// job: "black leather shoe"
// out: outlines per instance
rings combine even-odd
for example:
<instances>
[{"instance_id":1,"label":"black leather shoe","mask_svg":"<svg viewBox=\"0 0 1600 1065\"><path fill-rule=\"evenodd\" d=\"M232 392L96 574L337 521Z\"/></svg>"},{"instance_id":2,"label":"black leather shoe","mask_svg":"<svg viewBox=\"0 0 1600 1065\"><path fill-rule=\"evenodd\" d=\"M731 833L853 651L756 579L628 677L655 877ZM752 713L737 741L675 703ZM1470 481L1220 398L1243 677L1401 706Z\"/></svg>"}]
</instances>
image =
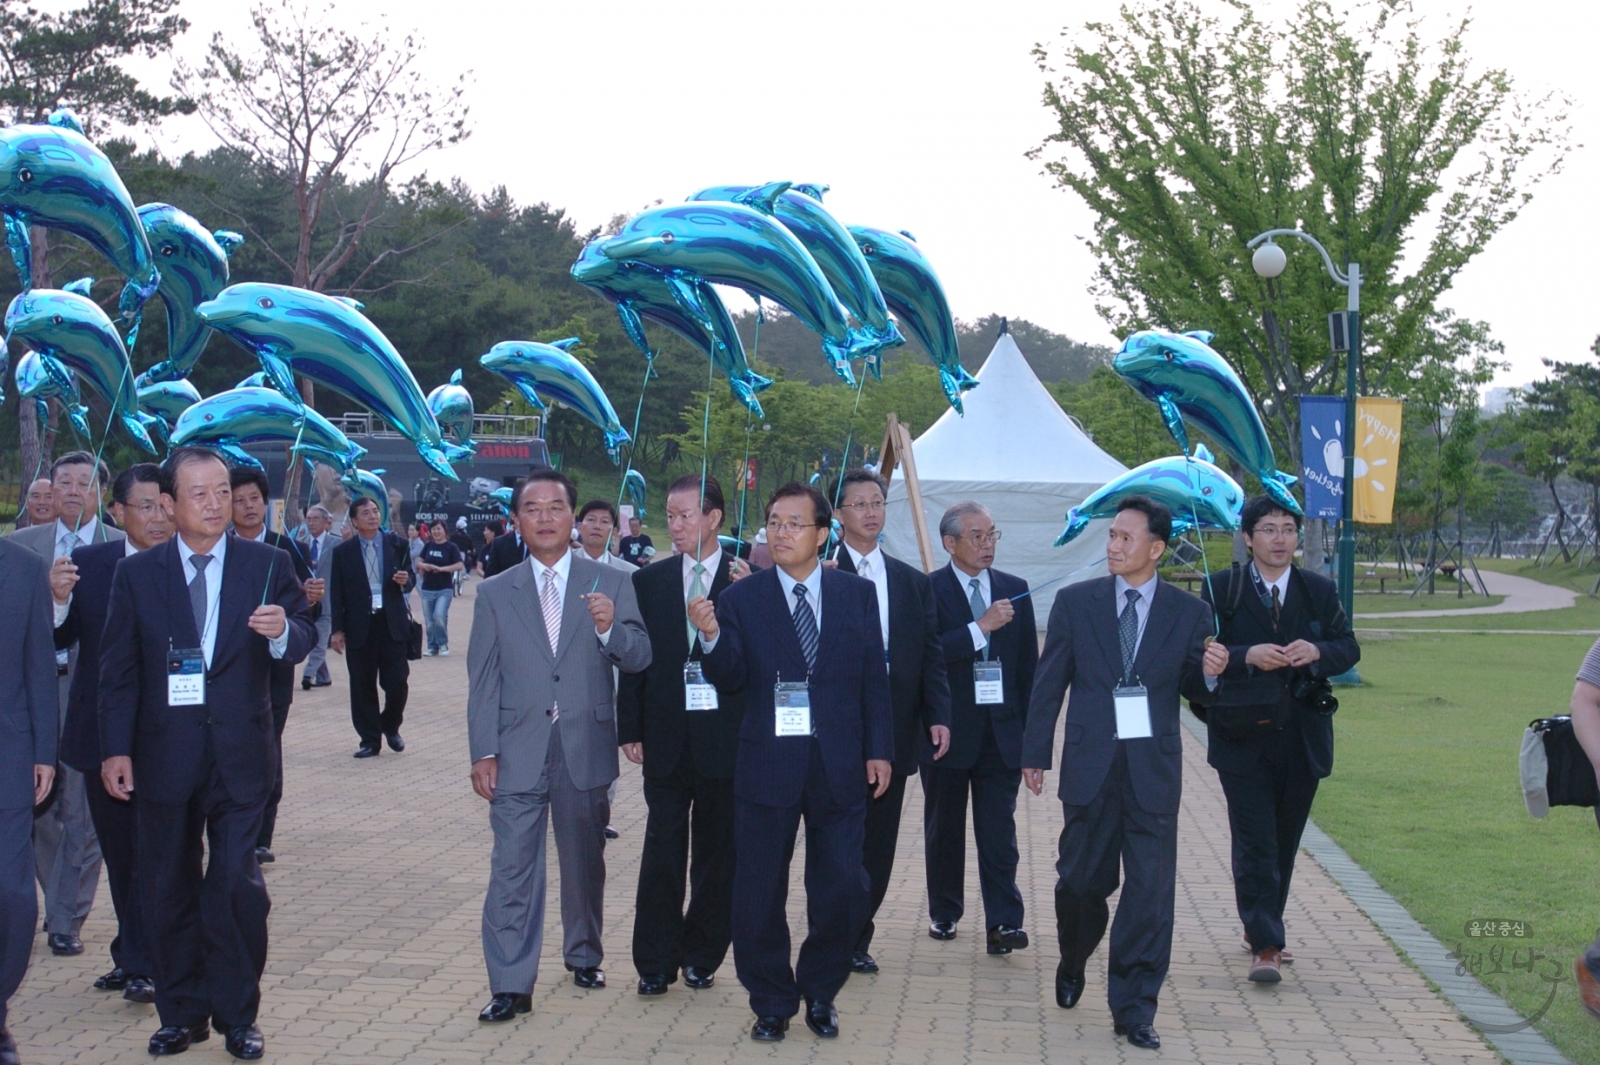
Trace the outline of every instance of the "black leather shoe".
<instances>
[{"instance_id":1,"label":"black leather shoe","mask_svg":"<svg viewBox=\"0 0 1600 1065\"><path fill-rule=\"evenodd\" d=\"M687 987L696 990L710 989L715 983L715 970L707 969L694 966L685 966L684 971L684 981Z\"/></svg>"},{"instance_id":2,"label":"black leather shoe","mask_svg":"<svg viewBox=\"0 0 1600 1065\"><path fill-rule=\"evenodd\" d=\"M531 1013L531 994L497 993L492 996L491 1002L483 1008L478 1018L482 1022L498 1023L511 1020L517 1014Z\"/></svg>"},{"instance_id":3,"label":"black leather shoe","mask_svg":"<svg viewBox=\"0 0 1600 1065\"><path fill-rule=\"evenodd\" d=\"M125 988L130 977L129 973L121 967L115 967L97 979L92 986L97 990L108 991L119 991Z\"/></svg>"},{"instance_id":4,"label":"black leather shoe","mask_svg":"<svg viewBox=\"0 0 1600 1065\"><path fill-rule=\"evenodd\" d=\"M993 955L1009 955L1013 950L1024 949L1030 944L1026 931L1011 926L999 925L987 931L987 953Z\"/></svg>"},{"instance_id":5,"label":"black leather shoe","mask_svg":"<svg viewBox=\"0 0 1600 1065\"><path fill-rule=\"evenodd\" d=\"M302 691L309 691L312 687L312 681L308 678L303 678L301 683Z\"/></svg>"},{"instance_id":6,"label":"black leather shoe","mask_svg":"<svg viewBox=\"0 0 1600 1065\"><path fill-rule=\"evenodd\" d=\"M332 681L331 680L315 681L309 687L316 688L328 687L332 685Z\"/></svg>"},{"instance_id":7,"label":"black leather shoe","mask_svg":"<svg viewBox=\"0 0 1600 1065\"><path fill-rule=\"evenodd\" d=\"M652 997L666 994L669 986L674 980L665 974L659 973L641 974L638 983L638 995L646 997Z\"/></svg>"},{"instance_id":8,"label":"black leather shoe","mask_svg":"<svg viewBox=\"0 0 1600 1065\"><path fill-rule=\"evenodd\" d=\"M275 854L270 848L263 846L258 846L254 849L259 864L267 864L275 862Z\"/></svg>"},{"instance_id":9,"label":"black leather shoe","mask_svg":"<svg viewBox=\"0 0 1600 1065\"><path fill-rule=\"evenodd\" d=\"M757 1017L751 1029L751 1038L758 1041L773 1042L782 1041L789 1026L789 1021L788 1017L766 1016Z\"/></svg>"},{"instance_id":10,"label":"black leather shoe","mask_svg":"<svg viewBox=\"0 0 1600 1065\"><path fill-rule=\"evenodd\" d=\"M1160 1048L1161 1042L1158 1034L1151 1024L1139 1022L1125 1024L1121 1023L1114 1024L1114 1034L1126 1037L1130 1045L1144 1049L1155 1050Z\"/></svg>"},{"instance_id":11,"label":"black leather shoe","mask_svg":"<svg viewBox=\"0 0 1600 1065\"><path fill-rule=\"evenodd\" d=\"M930 921L928 935L933 939L941 941L953 940L956 936L956 921Z\"/></svg>"},{"instance_id":12,"label":"black leather shoe","mask_svg":"<svg viewBox=\"0 0 1600 1065\"><path fill-rule=\"evenodd\" d=\"M381 747L376 745L367 745L363 744L353 755L354 758L360 759L376 757L381 754Z\"/></svg>"},{"instance_id":13,"label":"black leather shoe","mask_svg":"<svg viewBox=\"0 0 1600 1065\"><path fill-rule=\"evenodd\" d=\"M1086 986L1086 980L1084 975L1080 974L1074 977L1065 973L1062 969L1058 968L1055 979L1055 994L1057 1005L1062 1009L1072 1009L1081 999Z\"/></svg>"},{"instance_id":14,"label":"black leather shoe","mask_svg":"<svg viewBox=\"0 0 1600 1065\"><path fill-rule=\"evenodd\" d=\"M818 1037L832 1039L839 1035L837 1012L832 1003L806 999L805 1025Z\"/></svg>"},{"instance_id":15,"label":"black leather shoe","mask_svg":"<svg viewBox=\"0 0 1600 1065\"><path fill-rule=\"evenodd\" d=\"M53 954L59 956L75 956L83 953L84 948L80 938L76 935L70 934L50 933L46 939Z\"/></svg>"},{"instance_id":16,"label":"black leather shoe","mask_svg":"<svg viewBox=\"0 0 1600 1065\"><path fill-rule=\"evenodd\" d=\"M20 1065L20 1058L18 1048L8 1029L0 1028L0 1065Z\"/></svg>"},{"instance_id":17,"label":"black leather shoe","mask_svg":"<svg viewBox=\"0 0 1600 1065\"><path fill-rule=\"evenodd\" d=\"M152 1004L155 1000L155 989L152 977L135 975L129 976L122 997L127 1001L146 1004Z\"/></svg>"},{"instance_id":18,"label":"black leather shoe","mask_svg":"<svg viewBox=\"0 0 1600 1065\"><path fill-rule=\"evenodd\" d=\"M605 972L599 967L590 966L577 969L573 971L574 982L579 987L587 989L603 989L606 985Z\"/></svg>"},{"instance_id":19,"label":"black leather shoe","mask_svg":"<svg viewBox=\"0 0 1600 1065\"><path fill-rule=\"evenodd\" d=\"M605 838L608 840L615 840L618 838L619 834L616 829L609 825L606 825L603 831Z\"/></svg>"},{"instance_id":20,"label":"black leather shoe","mask_svg":"<svg viewBox=\"0 0 1600 1065\"><path fill-rule=\"evenodd\" d=\"M396 732L386 734L386 739L389 746L395 753L404 752L406 744L400 734Z\"/></svg>"},{"instance_id":21,"label":"black leather shoe","mask_svg":"<svg viewBox=\"0 0 1600 1065\"><path fill-rule=\"evenodd\" d=\"M862 974L875 974L879 972L879 966L873 957L866 951L857 950L852 952L851 967L852 972Z\"/></svg>"},{"instance_id":22,"label":"black leather shoe","mask_svg":"<svg viewBox=\"0 0 1600 1065\"><path fill-rule=\"evenodd\" d=\"M180 1054L186 1051L192 1044L206 1041L210 1035L210 1028L205 1022L195 1025L187 1026L177 1025L163 1026L149 1039L148 1050L150 1054L159 1056Z\"/></svg>"},{"instance_id":23,"label":"black leather shoe","mask_svg":"<svg viewBox=\"0 0 1600 1065\"><path fill-rule=\"evenodd\" d=\"M261 1058L264 1052L264 1039L259 1029L254 1025L238 1025L229 1029L225 1036L225 1047L229 1054L241 1060L255 1060Z\"/></svg>"}]
</instances>

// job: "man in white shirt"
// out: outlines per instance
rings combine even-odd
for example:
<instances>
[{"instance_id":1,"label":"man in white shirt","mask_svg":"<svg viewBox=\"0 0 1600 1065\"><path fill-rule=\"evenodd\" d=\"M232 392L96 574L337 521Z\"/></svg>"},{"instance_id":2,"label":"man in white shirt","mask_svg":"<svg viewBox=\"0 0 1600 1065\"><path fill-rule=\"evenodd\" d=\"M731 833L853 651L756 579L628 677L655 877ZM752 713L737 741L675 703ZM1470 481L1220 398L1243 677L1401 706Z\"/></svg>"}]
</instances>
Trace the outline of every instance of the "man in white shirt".
<instances>
[{"instance_id":1,"label":"man in white shirt","mask_svg":"<svg viewBox=\"0 0 1600 1065\"><path fill-rule=\"evenodd\" d=\"M576 526L578 541L574 549L598 564L612 566L631 574L640 567L623 558L614 550L617 546L616 533L618 514L616 505L602 498L586 502L578 512Z\"/></svg>"}]
</instances>

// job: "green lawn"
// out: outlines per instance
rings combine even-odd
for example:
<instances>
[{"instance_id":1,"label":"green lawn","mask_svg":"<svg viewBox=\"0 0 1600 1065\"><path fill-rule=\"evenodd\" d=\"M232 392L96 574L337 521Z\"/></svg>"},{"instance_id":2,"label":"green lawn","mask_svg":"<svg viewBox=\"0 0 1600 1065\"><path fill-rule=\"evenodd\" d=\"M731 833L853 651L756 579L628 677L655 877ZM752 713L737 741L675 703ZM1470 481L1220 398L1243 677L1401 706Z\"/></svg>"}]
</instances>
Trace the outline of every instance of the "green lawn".
<instances>
[{"instance_id":1,"label":"green lawn","mask_svg":"<svg viewBox=\"0 0 1600 1065\"><path fill-rule=\"evenodd\" d=\"M1453 589L1448 595L1438 594L1430 596L1425 593L1412 597L1404 593L1389 592L1384 594L1370 593L1357 594L1354 598L1353 609L1358 616L1365 613L1382 613L1419 610L1444 610L1491 606L1504 602L1504 596L1491 596L1486 598L1480 595L1468 596L1458 600Z\"/></svg>"},{"instance_id":2,"label":"green lawn","mask_svg":"<svg viewBox=\"0 0 1600 1065\"><path fill-rule=\"evenodd\" d=\"M1579 593L1579 598L1573 607L1561 610L1491 615L1484 617L1469 616L1357 621L1357 628L1443 628L1461 630L1489 629L1516 630L1600 631L1600 599L1589 596L1600 568L1592 565L1582 568L1561 564L1539 567L1529 560L1481 559L1476 562L1481 570L1496 570L1571 589ZM1458 605L1453 593L1447 597L1441 594L1435 596L1436 601L1448 598L1450 605Z\"/></svg>"},{"instance_id":3,"label":"green lawn","mask_svg":"<svg viewBox=\"0 0 1600 1065\"><path fill-rule=\"evenodd\" d=\"M1536 1012L1551 990L1547 977L1559 977L1553 1006L1537 1026L1574 1062L1600 1062L1600 1024L1584 1013L1572 986L1572 962L1600 927L1600 836L1593 811L1559 807L1543 822L1527 815L1516 774L1521 732L1531 718L1565 712L1577 667L1592 641L1584 636L1420 634L1364 641L1360 669L1365 686L1340 691L1334 775L1322 785L1312 817L1450 950L1463 943L1481 956L1480 977L1526 1016ZM1499 976L1483 940L1475 948L1463 932L1468 921L1490 919L1528 921L1530 935L1507 946ZM1529 961L1531 949L1539 954L1533 971L1512 968L1513 960ZM1547 619L1561 611L1526 616Z\"/></svg>"}]
</instances>

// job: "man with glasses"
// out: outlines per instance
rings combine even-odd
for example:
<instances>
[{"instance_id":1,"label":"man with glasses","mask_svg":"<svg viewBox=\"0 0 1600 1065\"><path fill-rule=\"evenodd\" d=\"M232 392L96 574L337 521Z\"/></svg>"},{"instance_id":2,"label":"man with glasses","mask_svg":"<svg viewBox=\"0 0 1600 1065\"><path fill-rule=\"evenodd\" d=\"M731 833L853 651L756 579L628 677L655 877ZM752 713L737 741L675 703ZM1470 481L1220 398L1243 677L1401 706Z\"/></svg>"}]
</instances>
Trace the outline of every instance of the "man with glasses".
<instances>
[{"instance_id":1,"label":"man with glasses","mask_svg":"<svg viewBox=\"0 0 1600 1065\"><path fill-rule=\"evenodd\" d=\"M396 754L406 749L400 732L409 691L409 663L407 657L410 615L405 595L415 582L408 545L399 536L381 529L381 514L376 500L361 497L350 506L350 523L356 534L334 548L332 577L329 586L330 650L348 656L352 722L361 742L353 757L360 759L377 757L385 740ZM385 696L380 713L378 694L380 686Z\"/></svg>"},{"instance_id":2,"label":"man with glasses","mask_svg":"<svg viewBox=\"0 0 1600 1065\"><path fill-rule=\"evenodd\" d=\"M1208 763L1217 770L1228 804L1237 910L1244 926L1244 947L1251 955L1249 981L1269 984L1281 981L1281 965L1294 960L1285 947L1284 911L1299 843L1320 780L1332 773L1334 699L1325 681L1356 666L1361 652L1332 580L1292 565L1302 521L1262 494L1246 502L1240 522L1251 557L1249 564L1212 575L1202 594L1221 620L1218 639L1230 652L1225 686L1205 712L1209 731Z\"/></svg>"}]
</instances>

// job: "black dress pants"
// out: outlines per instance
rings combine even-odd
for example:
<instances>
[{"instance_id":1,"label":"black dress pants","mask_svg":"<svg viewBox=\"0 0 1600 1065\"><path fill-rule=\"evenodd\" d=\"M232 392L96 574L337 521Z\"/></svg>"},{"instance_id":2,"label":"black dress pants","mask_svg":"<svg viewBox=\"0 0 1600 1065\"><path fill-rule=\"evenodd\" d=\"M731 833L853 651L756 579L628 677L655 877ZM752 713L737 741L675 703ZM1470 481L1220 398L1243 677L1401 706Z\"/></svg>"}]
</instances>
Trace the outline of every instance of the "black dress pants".
<instances>
[{"instance_id":1,"label":"black dress pants","mask_svg":"<svg viewBox=\"0 0 1600 1065\"><path fill-rule=\"evenodd\" d=\"M968 794L970 788L974 839L977 849L981 891L987 929L1002 925L1021 927L1024 917L1023 899L1015 881L1019 858L1015 824L1016 800L1021 778L1020 770L1006 767L990 728L986 723L984 739L972 768L962 769L926 764L919 767L925 793L924 821L926 870L930 920L956 922L963 916Z\"/></svg>"},{"instance_id":2,"label":"black dress pants","mask_svg":"<svg viewBox=\"0 0 1600 1065\"><path fill-rule=\"evenodd\" d=\"M874 919L886 895L896 854L907 777L897 772L891 774L891 782L881 797L872 798L873 785L867 785L864 856L864 866L868 875L870 888L868 917L856 942L854 950L868 952L875 933Z\"/></svg>"},{"instance_id":3,"label":"black dress pants","mask_svg":"<svg viewBox=\"0 0 1600 1065\"><path fill-rule=\"evenodd\" d=\"M162 1025L194 1025L209 1021L219 1028L255 1023L260 999L259 982L267 959L269 898L255 852L265 798L249 804L234 803L208 750L206 768L192 797L180 805L157 803L142 794L137 803L140 887L149 942L155 962L156 1006Z\"/></svg>"},{"instance_id":4,"label":"black dress pants","mask_svg":"<svg viewBox=\"0 0 1600 1065\"><path fill-rule=\"evenodd\" d=\"M350 683L352 722L363 746L380 746L383 736L400 731L408 693L409 662L406 657L406 643L391 636L385 616L374 614L367 639L361 648L346 648ZM380 685L384 694L383 708L380 714L378 692Z\"/></svg>"},{"instance_id":5,"label":"black dress pants","mask_svg":"<svg viewBox=\"0 0 1600 1065\"><path fill-rule=\"evenodd\" d=\"M263 813L261 832L256 846L271 849L279 805L283 794L284 778L282 739L291 705L287 702L280 706L275 703L271 707L273 719L278 762L273 788L267 799Z\"/></svg>"},{"instance_id":6,"label":"black dress pants","mask_svg":"<svg viewBox=\"0 0 1600 1065\"><path fill-rule=\"evenodd\" d=\"M118 933L109 946L113 965L135 975L152 976L154 965L147 939L138 871L137 799L123 801L112 798L107 792L98 774L85 774L86 795L91 818L100 845L107 882L118 923Z\"/></svg>"},{"instance_id":7,"label":"black dress pants","mask_svg":"<svg viewBox=\"0 0 1600 1065\"><path fill-rule=\"evenodd\" d=\"M634 964L640 974L664 974L671 978L684 966L715 971L724 962L731 940L731 905L735 863L733 780L706 776L697 771L687 746L673 771L660 778L645 776L642 790L649 811L642 849L632 948ZM684 909L686 875L689 889L689 907Z\"/></svg>"},{"instance_id":8,"label":"black dress pants","mask_svg":"<svg viewBox=\"0 0 1600 1065\"><path fill-rule=\"evenodd\" d=\"M32 806L16 808L0 808L0 1030L6 1026L7 1002L20 984L30 961L38 920L38 898L35 886L35 862L32 836L34 816Z\"/></svg>"}]
</instances>

